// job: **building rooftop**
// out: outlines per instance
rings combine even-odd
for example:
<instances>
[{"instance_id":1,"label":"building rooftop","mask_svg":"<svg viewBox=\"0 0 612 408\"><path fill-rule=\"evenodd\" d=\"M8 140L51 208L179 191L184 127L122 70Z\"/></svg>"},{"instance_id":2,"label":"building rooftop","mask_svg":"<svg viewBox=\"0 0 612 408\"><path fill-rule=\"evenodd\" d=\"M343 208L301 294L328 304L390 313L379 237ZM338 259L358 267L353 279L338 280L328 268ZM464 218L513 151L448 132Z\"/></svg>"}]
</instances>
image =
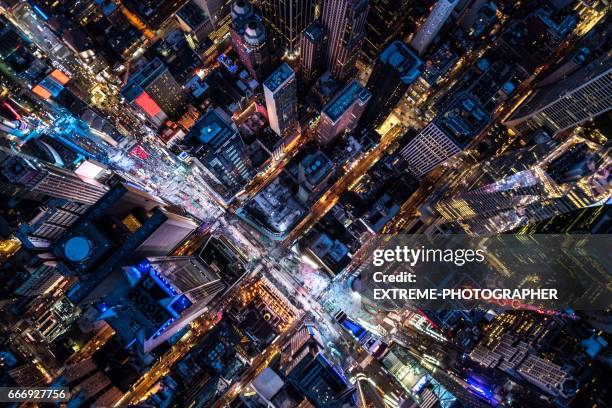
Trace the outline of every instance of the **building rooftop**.
<instances>
[{"instance_id":1,"label":"building rooftop","mask_svg":"<svg viewBox=\"0 0 612 408\"><path fill-rule=\"evenodd\" d=\"M309 41L313 43L317 43L325 34L325 30L324 26L319 23L315 22L305 29L303 36Z\"/></svg>"},{"instance_id":2,"label":"building rooftop","mask_svg":"<svg viewBox=\"0 0 612 408\"><path fill-rule=\"evenodd\" d=\"M419 69L423 62L417 55L408 45L401 41L395 41L388 46L380 55L380 61L394 67L401 75L403 82L409 84L415 81L421 73Z\"/></svg>"},{"instance_id":3,"label":"building rooftop","mask_svg":"<svg viewBox=\"0 0 612 408\"><path fill-rule=\"evenodd\" d=\"M131 102L139 96L142 92L150 83L167 69L163 62L159 58L155 58L130 77L128 83L122 88L121 93L126 99Z\"/></svg>"},{"instance_id":4,"label":"building rooftop","mask_svg":"<svg viewBox=\"0 0 612 408\"><path fill-rule=\"evenodd\" d=\"M280 67L269 76L264 82L264 86L271 91L275 91L277 89L291 77L295 74L293 70L287 63L283 63Z\"/></svg>"},{"instance_id":5,"label":"building rooftop","mask_svg":"<svg viewBox=\"0 0 612 408\"><path fill-rule=\"evenodd\" d=\"M333 168L333 164L323 152L319 151L308 155L301 161L300 166L303 170L303 173L306 179L311 185L315 185L325 178Z\"/></svg>"},{"instance_id":6,"label":"building rooftop","mask_svg":"<svg viewBox=\"0 0 612 408\"><path fill-rule=\"evenodd\" d=\"M209 145L214 149L218 148L237 132L227 123L223 120L215 110L210 110L205 113L190 131L190 137L196 137L202 144Z\"/></svg>"},{"instance_id":7,"label":"building rooftop","mask_svg":"<svg viewBox=\"0 0 612 408\"><path fill-rule=\"evenodd\" d=\"M191 1L189 1L177 12L177 16L187 24L191 29L195 29L200 26L206 23L208 18L204 10Z\"/></svg>"},{"instance_id":8,"label":"building rooftop","mask_svg":"<svg viewBox=\"0 0 612 408\"><path fill-rule=\"evenodd\" d=\"M457 97L457 101L443 114L434 120L435 124L443 130L446 135L450 137L456 142L458 146L463 147L482 130L485 125L490 122L491 116L483 110L479 103L472 97L466 94L462 94Z\"/></svg>"},{"instance_id":9,"label":"building rooftop","mask_svg":"<svg viewBox=\"0 0 612 408\"><path fill-rule=\"evenodd\" d=\"M333 100L326 105L323 111L331 120L335 122L351 107L355 101L360 101L365 104L372 96L371 92L365 89L358 81L354 80L341 90L341 91Z\"/></svg>"},{"instance_id":10,"label":"building rooftop","mask_svg":"<svg viewBox=\"0 0 612 408\"><path fill-rule=\"evenodd\" d=\"M607 55L602 57L583 67L567 78L561 81L542 88L533 93L527 101L523 103L509 119L509 121L529 114L544 108L549 104L558 100L564 97L599 77L606 75L610 76L610 71L612 71L612 61L610 57L612 53L608 53Z\"/></svg>"}]
</instances>

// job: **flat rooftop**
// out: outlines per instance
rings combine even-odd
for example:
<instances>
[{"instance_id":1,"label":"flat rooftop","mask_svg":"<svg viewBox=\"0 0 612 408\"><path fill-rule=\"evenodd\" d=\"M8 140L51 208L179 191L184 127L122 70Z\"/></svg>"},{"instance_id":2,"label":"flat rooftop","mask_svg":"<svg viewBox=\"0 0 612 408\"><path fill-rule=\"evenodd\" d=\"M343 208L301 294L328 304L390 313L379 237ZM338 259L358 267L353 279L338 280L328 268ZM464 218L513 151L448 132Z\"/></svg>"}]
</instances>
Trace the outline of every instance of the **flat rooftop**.
<instances>
[{"instance_id":1,"label":"flat rooftop","mask_svg":"<svg viewBox=\"0 0 612 408\"><path fill-rule=\"evenodd\" d=\"M291 77L294 73L293 69L287 64L283 63L280 67L269 76L264 82L264 86L271 91L275 91L277 89Z\"/></svg>"},{"instance_id":2,"label":"flat rooftop","mask_svg":"<svg viewBox=\"0 0 612 408\"><path fill-rule=\"evenodd\" d=\"M401 41L394 41L380 54L380 61L394 67L401 75L403 82L410 83L414 82L420 74L419 68L423 63L414 51L412 51L408 45Z\"/></svg>"},{"instance_id":3,"label":"flat rooftop","mask_svg":"<svg viewBox=\"0 0 612 408\"><path fill-rule=\"evenodd\" d=\"M190 131L190 137L195 137L203 144L209 145L215 150L236 133L236 131L228 124L213 110L208 110L198 121Z\"/></svg>"},{"instance_id":4,"label":"flat rooftop","mask_svg":"<svg viewBox=\"0 0 612 408\"><path fill-rule=\"evenodd\" d=\"M309 42L313 43L317 43L323 36L325 32L325 28L320 24L315 22L316 23L314 23L307 27L303 33L304 36Z\"/></svg>"},{"instance_id":5,"label":"flat rooftop","mask_svg":"<svg viewBox=\"0 0 612 408\"><path fill-rule=\"evenodd\" d=\"M372 96L371 92L366 89L357 81L353 80L339 92L333 100L326 105L323 111L331 120L335 122L357 101L360 101L365 104Z\"/></svg>"}]
</instances>

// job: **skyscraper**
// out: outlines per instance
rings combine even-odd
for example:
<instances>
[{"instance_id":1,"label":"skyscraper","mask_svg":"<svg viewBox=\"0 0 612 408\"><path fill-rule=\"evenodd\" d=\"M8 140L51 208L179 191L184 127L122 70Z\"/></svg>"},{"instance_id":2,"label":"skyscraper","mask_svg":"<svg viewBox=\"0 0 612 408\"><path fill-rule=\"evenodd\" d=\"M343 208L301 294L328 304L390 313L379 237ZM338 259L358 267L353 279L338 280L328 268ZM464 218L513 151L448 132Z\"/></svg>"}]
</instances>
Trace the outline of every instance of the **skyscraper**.
<instances>
[{"instance_id":1,"label":"skyscraper","mask_svg":"<svg viewBox=\"0 0 612 408\"><path fill-rule=\"evenodd\" d=\"M355 387L349 384L347 380L340 371L336 369L324 354L325 349L324 342L316 326L312 323L305 323L291 337L282 348L281 355L280 369L295 387L317 406L355 406Z\"/></svg>"},{"instance_id":2,"label":"skyscraper","mask_svg":"<svg viewBox=\"0 0 612 408\"><path fill-rule=\"evenodd\" d=\"M316 22L305 29L301 36L300 43L300 76L304 84L310 84L322 74L325 68L326 42L327 37L325 29L320 23Z\"/></svg>"},{"instance_id":3,"label":"skyscraper","mask_svg":"<svg viewBox=\"0 0 612 408\"><path fill-rule=\"evenodd\" d=\"M91 206L61 199L51 199L37 209L36 214L30 219L20 224L16 235L26 248L40 250L47 249L69 229L87 210Z\"/></svg>"},{"instance_id":4,"label":"skyscraper","mask_svg":"<svg viewBox=\"0 0 612 408\"><path fill-rule=\"evenodd\" d=\"M416 54L404 43L400 41L395 41L386 48L377 60L367 84L366 88L372 92L373 97L361 119L361 123L370 126L379 126L395 107L410 86L420 76L420 69L422 62Z\"/></svg>"},{"instance_id":5,"label":"skyscraper","mask_svg":"<svg viewBox=\"0 0 612 408\"><path fill-rule=\"evenodd\" d=\"M458 96L454 104L446 111L438 116L424 128L400 150L400 156L407 162L409 170L416 176L420 178L429 172L441 163L463 150L470 142L485 126L492 118L469 95L463 94Z\"/></svg>"},{"instance_id":6,"label":"skyscraper","mask_svg":"<svg viewBox=\"0 0 612 408\"><path fill-rule=\"evenodd\" d=\"M267 73L270 63L270 55L268 47L266 30L259 16L253 13L252 6L245 0L236 0L232 7L232 24L230 30L233 44L240 60L254 78L261 80Z\"/></svg>"},{"instance_id":7,"label":"skyscraper","mask_svg":"<svg viewBox=\"0 0 612 408\"><path fill-rule=\"evenodd\" d=\"M145 113L150 121L156 126L160 126L168 119L175 119L181 116L187 110L187 105L184 93L182 88L177 82L164 64L160 59L156 58L129 77L128 83L121 89L121 94L126 98L128 102L133 103Z\"/></svg>"},{"instance_id":8,"label":"skyscraper","mask_svg":"<svg viewBox=\"0 0 612 408\"><path fill-rule=\"evenodd\" d=\"M553 134L569 128L610 110L612 106L612 61L609 54L582 68L564 80L544 87L534 92L504 124L519 133L525 135L538 130L543 129Z\"/></svg>"},{"instance_id":9,"label":"skyscraper","mask_svg":"<svg viewBox=\"0 0 612 408\"><path fill-rule=\"evenodd\" d=\"M229 15L230 11L232 0L193 0L195 4L199 6L209 17L213 27L215 30L219 29L222 23L224 23L225 19Z\"/></svg>"},{"instance_id":10,"label":"skyscraper","mask_svg":"<svg viewBox=\"0 0 612 408\"><path fill-rule=\"evenodd\" d=\"M400 36L404 27L408 13L409 0L369 0L370 8L366 21L365 38L363 46L363 52L370 60L374 61L391 41Z\"/></svg>"},{"instance_id":11,"label":"skyscraper","mask_svg":"<svg viewBox=\"0 0 612 408\"><path fill-rule=\"evenodd\" d=\"M478 234L498 233L515 229L528 224L534 224L552 217L597 204L609 199L609 147L602 146L575 135L558 144L554 141L512 151L473 169L473 174L465 174L464 179L470 186L464 191L460 191L436 203L436 210L447 220L467 232Z\"/></svg>"},{"instance_id":12,"label":"skyscraper","mask_svg":"<svg viewBox=\"0 0 612 408\"><path fill-rule=\"evenodd\" d=\"M216 200L223 205L227 205L234 200L238 192L244 188L253 174L251 164L246 152L246 148L240 134L229 118L224 115L220 109L211 109L203 115L190 131L184 140L185 147L195 159L196 166L201 170L200 177Z\"/></svg>"},{"instance_id":13,"label":"skyscraper","mask_svg":"<svg viewBox=\"0 0 612 408\"><path fill-rule=\"evenodd\" d=\"M117 279L113 278L114 284L109 292L101 297L101 301L96 304L101 318L107 321L127 345L136 343L146 354L186 327L190 323L206 311L214 298L225 287L219 276L195 258L191 257L154 257L145 259L132 267L124 268L122 279L117 284Z\"/></svg>"},{"instance_id":14,"label":"skyscraper","mask_svg":"<svg viewBox=\"0 0 612 408\"><path fill-rule=\"evenodd\" d=\"M296 133L298 129L297 112L297 84L294 71L284 62L280 67L269 76L264 82L264 93L270 126L274 132L286 140L292 138Z\"/></svg>"},{"instance_id":15,"label":"skyscraper","mask_svg":"<svg viewBox=\"0 0 612 408\"><path fill-rule=\"evenodd\" d=\"M262 0L260 5L266 24L281 40L283 45L290 54L295 53L299 44L301 32L314 21L316 8L317 0Z\"/></svg>"},{"instance_id":16,"label":"skyscraper","mask_svg":"<svg viewBox=\"0 0 612 408\"><path fill-rule=\"evenodd\" d=\"M85 179L73 172L35 159L22 155L10 157L2 163L2 173L12 183L18 184L24 187L29 195L34 194L64 199L82 204L92 204L97 201L108 191L107 187L94 180Z\"/></svg>"},{"instance_id":17,"label":"skyscraper","mask_svg":"<svg viewBox=\"0 0 612 408\"><path fill-rule=\"evenodd\" d=\"M94 205L51 246L52 254L56 257L58 270L65 275L79 276L79 280L68 291L67 296L75 304L89 299L88 297L115 268L134 258L142 259L147 256L165 256L198 227L195 220L173 212L168 209L163 201L145 192L125 184L117 184Z\"/></svg>"},{"instance_id":18,"label":"skyscraper","mask_svg":"<svg viewBox=\"0 0 612 408\"><path fill-rule=\"evenodd\" d=\"M324 108L321 113L321 119L317 129L317 141L323 145L327 144L334 140L341 132L354 130L359 120L372 96L371 92L364 88L357 80L353 80L338 93Z\"/></svg>"},{"instance_id":19,"label":"skyscraper","mask_svg":"<svg viewBox=\"0 0 612 408\"><path fill-rule=\"evenodd\" d=\"M328 68L334 77L338 79L343 80L353 73L355 67L355 63L364 39L365 31L365 23L368 11L368 0L329 0L324 2L321 17L323 26L326 28L328 35L328 41L327 54Z\"/></svg>"},{"instance_id":20,"label":"skyscraper","mask_svg":"<svg viewBox=\"0 0 612 408\"><path fill-rule=\"evenodd\" d=\"M422 55L438 34L459 1L460 0L438 0L423 25L419 28L410 45L421 55Z\"/></svg>"}]
</instances>

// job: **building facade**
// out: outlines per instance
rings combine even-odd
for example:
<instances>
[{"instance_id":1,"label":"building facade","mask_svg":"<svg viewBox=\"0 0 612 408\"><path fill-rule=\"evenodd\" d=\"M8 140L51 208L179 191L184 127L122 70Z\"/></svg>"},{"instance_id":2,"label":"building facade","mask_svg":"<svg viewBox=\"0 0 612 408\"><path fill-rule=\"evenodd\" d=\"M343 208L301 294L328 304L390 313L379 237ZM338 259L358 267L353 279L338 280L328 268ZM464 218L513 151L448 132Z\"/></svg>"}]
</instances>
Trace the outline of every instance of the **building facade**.
<instances>
[{"instance_id":1,"label":"building facade","mask_svg":"<svg viewBox=\"0 0 612 408\"><path fill-rule=\"evenodd\" d=\"M298 132L297 107L297 82L295 73L288 64L284 63L264 81L264 92L270 128L278 135L286 140L290 140Z\"/></svg>"},{"instance_id":2,"label":"building facade","mask_svg":"<svg viewBox=\"0 0 612 408\"><path fill-rule=\"evenodd\" d=\"M288 54L295 54L299 45L300 37L303 31L315 20L316 16L317 0L262 0L260 5L266 24L280 39Z\"/></svg>"},{"instance_id":3,"label":"building facade","mask_svg":"<svg viewBox=\"0 0 612 408\"><path fill-rule=\"evenodd\" d=\"M300 75L301 79L304 84L312 84L323 72L325 68L325 61L327 38L325 29L320 23L316 22L305 29L300 38Z\"/></svg>"},{"instance_id":4,"label":"building facade","mask_svg":"<svg viewBox=\"0 0 612 408\"><path fill-rule=\"evenodd\" d=\"M167 119L177 119L186 111L187 107L186 99L182 88L174 78L168 69L160 59L156 58L143 67L137 72L130 76L128 83L122 88L121 93L129 103L133 103L138 108L144 112L151 123L157 126L161 126Z\"/></svg>"},{"instance_id":5,"label":"building facade","mask_svg":"<svg viewBox=\"0 0 612 408\"><path fill-rule=\"evenodd\" d=\"M406 44L400 41L395 41L388 46L377 59L366 87L373 94L372 99L361 119L362 124L376 127L382 123L395 107L407 91L409 86L419 77L422 61Z\"/></svg>"},{"instance_id":6,"label":"building facade","mask_svg":"<svg viewBox=\"0 0 612 408\"><path fill-rule=\"evenodd\" d=\"M609 56L597 60L581 69L566 79L542 88L534 92L532 96L522 104L512 116L504 124L523 136L536 131L542 129L554 134L567 129L608 111L612 108L612 62Z\"/></svg>"},{"instance_id":7,"label":"building facade","mask_svg":"<svg viewBox=\"0 0 612 408\"><path fill-rule=\"evenodd\" d=\"M335 78L343 81L355 71L355 63L363 42L365 35L365 24L368 11L368 0L329 0L324 2L322 9L321 21L328 34L327 61L328 69Z\"/></svg>"},{"instance_id":8,"label":"building facade","mask_svg":"<svg viewBox=\"0 0 612 408\"><path fill-rule=\"evenodd\" d=\"M361 116L365 110L372 96L371 92L366 89L357 81L353 80L336 95L324 108L321 113L321 119L317 129L316 139L320 144L325 145L333 141L340 133L353 130L357 125Z\"/></svg>"},{"instance_id":9,"label":"building facade","mask_svg":"<svg viewBox=\"0 0 612 408\"><path fill-rule=\"evenodd\" d=\"M411 42L411 46L421 55L423 54L436 37L459 2L459 0L438 0L424 23L418 30Z\"/></svg>"}]
</instances>

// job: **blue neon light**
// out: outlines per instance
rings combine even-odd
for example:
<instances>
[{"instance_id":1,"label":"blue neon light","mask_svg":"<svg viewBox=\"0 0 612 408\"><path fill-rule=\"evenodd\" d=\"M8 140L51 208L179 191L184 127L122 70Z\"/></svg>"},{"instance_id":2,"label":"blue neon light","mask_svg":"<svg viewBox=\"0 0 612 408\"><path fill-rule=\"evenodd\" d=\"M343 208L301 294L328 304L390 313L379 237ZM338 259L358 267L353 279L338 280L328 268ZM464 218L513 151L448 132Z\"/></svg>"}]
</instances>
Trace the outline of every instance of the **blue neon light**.
<instances>
[{"instance_id":1,"label":"blue neon light","mask_svg":"<svg viewBox=\"0 0 612 408\"><path fill-rule=\"evenodd\" d=\"M33 5L34 10L45 20L48 20L49 18L37 5Z\"/></svg>"}]
</instances>

